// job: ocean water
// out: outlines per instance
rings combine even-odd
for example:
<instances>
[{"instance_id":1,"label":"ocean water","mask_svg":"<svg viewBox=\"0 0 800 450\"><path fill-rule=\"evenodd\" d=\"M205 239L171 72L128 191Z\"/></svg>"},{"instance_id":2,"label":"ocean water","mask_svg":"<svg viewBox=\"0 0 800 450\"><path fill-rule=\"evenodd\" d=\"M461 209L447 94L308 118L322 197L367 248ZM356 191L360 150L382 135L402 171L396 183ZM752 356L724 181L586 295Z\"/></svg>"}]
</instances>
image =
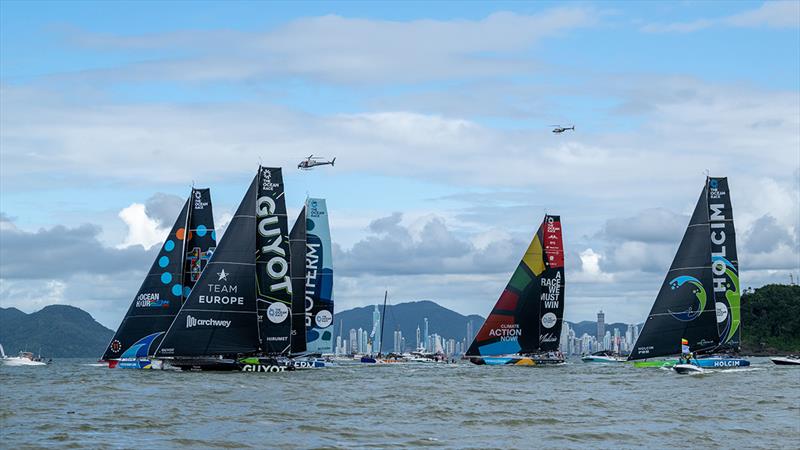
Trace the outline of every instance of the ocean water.
<instances>
[{"instance_id":1,"label":"ocean water","mask_svg":"<svg viewBox=\"0 0 800 450\"><path fill-rule=\"evenodd\" d=\"M0 367L0 431L2 448L38 447L101 448L167 447L278 448L628 448L697 448L706 447L767 448L800 448L800 368L774 366L767 358L753 358L751 367L683 377L664 369L638 369L628 365L591 365L575 360L562 367L475 366L464 362L453 365L347 365L317 370L278 373L191 373L123 370L89 366L90 360L60 360L47 367Z\"/></svg>"}]
</instances>

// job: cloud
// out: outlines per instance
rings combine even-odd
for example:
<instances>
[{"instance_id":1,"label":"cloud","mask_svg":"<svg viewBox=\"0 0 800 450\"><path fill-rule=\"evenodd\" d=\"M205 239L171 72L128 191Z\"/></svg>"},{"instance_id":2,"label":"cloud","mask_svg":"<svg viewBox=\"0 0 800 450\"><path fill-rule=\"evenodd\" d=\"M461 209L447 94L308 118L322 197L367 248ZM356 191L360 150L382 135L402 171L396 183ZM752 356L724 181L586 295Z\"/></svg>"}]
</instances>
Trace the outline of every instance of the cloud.
<instances>
[{"instance_id":1,"label":"cloud","mask_svg":"<svg viewBox=\"0 0 800 450\"><path fill-rule=\"evenodd\" d=\"M479 20L423 20L401 21L349 18L333 15L298 19L270 30L247 32L228 30L203 31L199 30L132 36L93 33L72 29L67 36L67 41L86 48L118 52L159 52L165 55L163 59L130 65L121 69L91 72L98 81L110 78L136 80L152 78L191 81L232 80L238 81L290 76L336 83L411 83L456 78L493 76L532 71L536 68L527 59L511 56L511 52L524 51L545 38L594 25L602 12L586 7L564 7L550 9L534 15L522 15L509 12L497 12Z\"/></svg>"},{"instance_id":2,"label":"cloud","mask_svg":"<svg viewBox=\"0 0 800 450\"><path fill-rule=\"evenodd\" d=\"M636 241L642 243L671 243L675 241L676 236L681 236L689 222L689 216L675 213L663 208L655 208L642 211L632 217L607 219L600 236L617 242L622 241Z\"/></svg>"},{"instance_id":3,"label":"cloud","mask_svg":"<svg viewBox=\"0 0 800 450\"><path fill-rule=\"evenodd\" d=\"M653 33L688 33L715 27L757 28L761 27L779 29L800 27L800 3L793 1L766 1L759 8L724 17L711 19L700 19L688 22L678 22L666 24L651 23L641 27L641 31Z\"/></svg>"},{"instance_id":4,"label":"cloud","mask_svg":"<svg viewBox=\"0 0 800 450\"><path fill-rule=\"evenodd\" d=\"M162 228L167 228L172 226L178 216L181 209L185 205L186 198L182 198L176 195L174 195L157 192L146 200L144 213L151 219L157 223Z\"/></svg>"},{"instance_id":5,"label":"cloud","mask_svg":"<svg viewBox=\"0 0 800 450\"><path fill-rule=\"evenodd\" d=\"M163 237L170 229L165 230L159 227L159 222L147 216L145 204L134 203L120 211L119 216L125 223L128 228L128 232L123 243L119 244L119 248L124 248L139 245L147 249L163 241Z\"/></svg>"},{"instance_id":6,"label":"cloud","mask_svg":"<svg viewBox=\"0 0 800 450\"><path fill-rule=\"evenodd\" d=\"M72 228L58 225L48 229L41 229L35 232L24 231L16 227L13 222L4 219L0 230L0 277L7 280L12 279L62 280L74 274L102 274L111 275L131 271L146 271L156 253L146 251L140 246L119 249L106 247L98 239L101 230L98 226L87 224Z\"/></svg>"},{"instance_id":7,"label":"cloud","mask_svg":"<svg viewBox=\"0 0 800 450\"><path fill-rule=\"evenodd\" d=\"M754 222L745 238L745 247L749 252L756 253L768 253L773 251L783 244L787 245L791 247L794 243L791 235L788 230L778 225L777 220L768 214L761 217Z\"/></svg>"}]
</instances>

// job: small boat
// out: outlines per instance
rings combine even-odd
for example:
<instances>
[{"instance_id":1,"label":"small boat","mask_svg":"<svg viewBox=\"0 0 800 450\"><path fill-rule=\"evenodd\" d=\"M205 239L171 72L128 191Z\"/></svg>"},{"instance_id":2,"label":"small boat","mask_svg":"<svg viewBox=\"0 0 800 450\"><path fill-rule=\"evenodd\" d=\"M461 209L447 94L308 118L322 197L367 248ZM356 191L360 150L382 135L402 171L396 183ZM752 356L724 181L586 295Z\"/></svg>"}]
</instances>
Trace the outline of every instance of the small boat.
<instances>
[{"instance_id":1,"label":"small boat","mask_svg":"<svg viewBox=\"0 0 800 450\"><path fill-rule=\"evenodd\" d=\"M565 360L559 349L559 345L564 307L564 257L560 216L546 215L501 295L464 356L477 365L508 365L535 366L564 364Z\"/></svg>"},{"instance_id":2,"label":"small boat","mask_svg":"<svg viewBox=\"0 0 800 450\"><path fill-rule=\"evenodd\" d=\"M694 364L677 364L671 368L679 374L688 374L703 373L706 371L702 368Z\"/></svg>"},{"instance_id":3,"label":"small boat","mask_svg":"<svg viewBox=\"0 0 800 450\"><path fill-rule=\"evenodd\" d=\"M20 351L17 357L10 357L6 355L1 343L0 345L0 357L4 365L9 366L43 366L48 364L40 357L42 356L36 357L32 352Z\"/></svg>"},{"instance_id":4,"label":"small boat","mask_svg":"<svg viewBox=\"0 0 800 450\"><path fill-rule=\"evenodd\" d=\"M672 263L628 359L637 367L670 367L681 361L638 361L688 353L690 348L696 357L693 361L694 366L702 368L729 368L750 366L749 360L728 355L739 351L741 339L741 305L735 232L728 180L723 177L707 177L706 181Z\"/></svg>"},{"instance_id":5,"label":"small boat","mask_svg":"<svg viewBox=\"0 0 800 450\"><path fill-rule=\"evenodd\" d=\"M800 366L800 356L793 355L789 355L785 357L777 357L771 358L772 362L777 365L796 365Z\"/></svg>"},{"instance_id":6,"label":"small boat","mask_svg":"<svg viewBox=\"0 0 800 450\"><path fill-rule=\"evenodd\" d=\"M627 360L621 356L610 351L599 351L582 357L581 360L586 363L617 363L624 362Z\"/></svg>"}]
</instances>

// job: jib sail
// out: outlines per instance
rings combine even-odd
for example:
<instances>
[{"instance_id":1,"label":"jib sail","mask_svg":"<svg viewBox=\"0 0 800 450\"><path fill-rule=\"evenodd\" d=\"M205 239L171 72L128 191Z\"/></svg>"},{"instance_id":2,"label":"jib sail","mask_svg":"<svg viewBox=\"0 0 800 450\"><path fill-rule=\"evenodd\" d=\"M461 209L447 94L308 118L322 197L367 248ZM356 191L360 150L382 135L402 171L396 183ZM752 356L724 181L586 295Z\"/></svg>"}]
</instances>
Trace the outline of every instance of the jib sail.
<instances>
[{"instance_id":1,"label":"jib sail","mask_svg":"<svg viewBox=\"0 0 800 450\"><path fill-rule=\"evenodd\" d=\"M476 356L535 353L558 350L564 306L564 256L560 217L547 214L506 287L490 314L467 351L467 356Z\"/></svg>"},{"instance_id":2,"label":"jib sail","mask_svg":"<svg viewBox=\"0 0 800 450\"><path fill-rule=\"evenodd\" d=\"M305 310L306 301L305 296L306 270L305 266L306 230L306 215L304 206L289 234L290 244L290 272L292 284L292 303L291 310L292 314L291 323L291 354L298 354L306 352L306 333Z\"/></svg>"},{"instance_id":3,"label":"jib sail","mask_svg":"<svg viewBox=\"0 0 800 450\"><path fill-rule=\"evenodd\" d=\"M259 176L255 176L206 268L201 274L158 349L155 355L168 357L175 356L236 355L254 352L259 348L255 289L256 285L254 256L256 241L255 231L256 227L256 198Z\"/></svg>"},{"instance_id":4,"label":"jib sail","mask_svg":"<svg viewBox=\"0 0 800 450\"><path fill-rule=\"evenodd\" d=\"M714 237L710 223L709 183L707 183L701 194L674 259L640 334L629 357L632 360L677 354L681 353L681 339L688 339L690 349L695 352L716 348L719 340L712 271L712 241Z\"/></svg>"},{"instance_id":5,"label":"jib sail","mask_svg":"<svg viewBox=\"0 0 800 450\"><path fill-rule=\"evenodd\" d=\"M307 230L305 254L306 263L305 306L305 322L307 333L307 347L310 352L319 353L333 353L333 316L334 312L332 248L326 200L317 198L309 198L306 202L306 218Z\"/></svg>"}]
</instances>

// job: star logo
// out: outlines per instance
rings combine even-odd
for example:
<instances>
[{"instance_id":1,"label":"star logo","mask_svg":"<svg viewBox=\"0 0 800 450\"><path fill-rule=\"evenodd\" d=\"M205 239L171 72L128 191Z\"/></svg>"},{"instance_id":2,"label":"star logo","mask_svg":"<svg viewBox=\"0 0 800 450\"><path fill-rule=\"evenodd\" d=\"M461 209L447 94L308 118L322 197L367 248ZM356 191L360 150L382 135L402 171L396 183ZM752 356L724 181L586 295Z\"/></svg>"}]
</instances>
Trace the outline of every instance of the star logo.
<instances>
[{"instance_id":1,"label":"star logo","mask_svg":"<svg viewBox=\"0 0 800 450\"><path fill-rule=\"evenodd\" d=\"M225 272L224 268L223 267L222 271L217 273L219 277L218 281L228 281L227 278L229 274L230 273Z\"/></svg>"}]
</instances>

